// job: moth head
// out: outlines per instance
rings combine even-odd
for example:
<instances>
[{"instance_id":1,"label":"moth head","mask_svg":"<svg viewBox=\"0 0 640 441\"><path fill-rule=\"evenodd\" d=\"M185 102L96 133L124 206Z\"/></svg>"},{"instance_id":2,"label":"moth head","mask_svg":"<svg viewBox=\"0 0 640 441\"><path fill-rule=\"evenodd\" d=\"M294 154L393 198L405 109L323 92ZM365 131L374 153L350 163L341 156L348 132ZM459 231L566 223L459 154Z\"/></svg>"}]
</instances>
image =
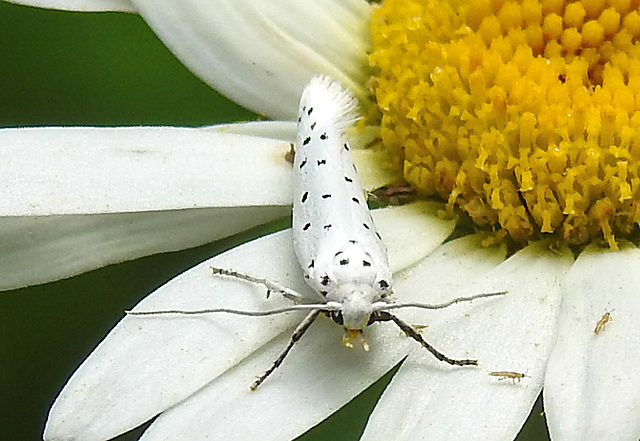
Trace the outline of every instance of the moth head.
<instances>
[{"instance_id":1,"label":"moth head","mask_svg":"<svg viewBox=\"0 0 640 441\"><path fill-rule=\"evenodd\" d=\"M347 331L360 331L365 328L368 324L373 311L373 304L380 300L380 293L367 284L344 284L337 287L327 295L327 299L341 303L339 314L342 324Z\"/></svg>"}]
</instances>

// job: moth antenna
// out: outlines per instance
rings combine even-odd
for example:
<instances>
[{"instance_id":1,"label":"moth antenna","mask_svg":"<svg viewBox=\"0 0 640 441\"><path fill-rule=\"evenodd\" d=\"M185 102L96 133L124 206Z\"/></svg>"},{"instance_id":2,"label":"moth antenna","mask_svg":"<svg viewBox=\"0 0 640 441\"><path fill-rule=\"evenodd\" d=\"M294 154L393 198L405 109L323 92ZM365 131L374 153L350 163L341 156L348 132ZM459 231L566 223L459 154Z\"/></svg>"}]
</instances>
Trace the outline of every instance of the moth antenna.
<instances>
[{"instance_id":1,"label":"moth antenna","mask_svg":"<svg viewBox=\"0 0 640 441\"><path fill-rule=\"evenodd\" d=\"M462 302L470 301L482 298L486 298L505 295L508 291L499 291L501 292L486 293L465 297L456 298L444 303L438 304L409 303L385 305L375 305L376 310L389 310L405 308L417 308L434 310L435 309L442 309L457 303Z\"/></svg>"},{"instance_id":2,"label":"moth antenna","mask_svg":"<svg viewBox=\"0 0 640 441\"><path fill-rule=\"evenodd\" d=\"M220 308L196 310L168 310L146 311L135 311L127 310L123 311L128 315L137 316L165 315L169 314L180 315L197 315L215 313L226 313L238 315L259 317L260 316L270 316L292 311L321 309L330 311L338 309L340 307L330 303L325 303L321 304L311 304L297 305L265 311L253 311L239 310L227 308Z\"/></svg>"}]
</instances>

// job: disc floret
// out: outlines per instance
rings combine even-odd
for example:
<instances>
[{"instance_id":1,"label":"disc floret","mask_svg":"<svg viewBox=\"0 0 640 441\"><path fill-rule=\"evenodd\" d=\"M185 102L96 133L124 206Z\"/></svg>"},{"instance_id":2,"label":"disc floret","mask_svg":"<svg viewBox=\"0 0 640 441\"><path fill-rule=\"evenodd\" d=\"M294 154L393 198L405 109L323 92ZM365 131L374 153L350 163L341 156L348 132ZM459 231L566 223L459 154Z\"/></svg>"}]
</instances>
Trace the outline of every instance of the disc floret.
<instances>
[{"instance_id":1,"label":"disc floret","mask_svg":"<svg viewBox=\"0 0 640 441\"><path fill-rule=\"evenodd\" d=\"M615 238L635 231L640 217L638 198L640 182L640 18L637 0L603 1L406 0L386 0L372 18L373 51L369 59L378 72L372 83L381 114L381 133L384 144L400 156L405 179L424 195L437 195L467 213L476 224L488 226L523 243L548 232L574 246L604 237L611 248L616 248Z\"/></svg>"}]
</instances>

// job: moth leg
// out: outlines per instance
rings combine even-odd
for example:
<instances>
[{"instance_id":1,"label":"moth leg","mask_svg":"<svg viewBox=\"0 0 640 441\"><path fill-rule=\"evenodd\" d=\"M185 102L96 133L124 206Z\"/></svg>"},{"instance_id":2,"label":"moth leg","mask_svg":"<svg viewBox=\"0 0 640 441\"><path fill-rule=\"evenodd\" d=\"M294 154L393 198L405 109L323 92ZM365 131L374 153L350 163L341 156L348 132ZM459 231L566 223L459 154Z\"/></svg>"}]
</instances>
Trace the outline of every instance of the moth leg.
<instances>
[{"instance_id":1,"label":"moth leg","mask_svg":"<svg viewBox=\"0 0 640 441\"><path fill-rule=\"evenodd\" d=\"M452 359L443 354L436 349L423 339L423 337L411 326L392 314L385 311L379 311L372 316L372 321L393 321L407 336L412 338L418 342L433 355L439 360L446 362L452 365L462 366L469 365L478 365L477 360L466 359L460 360Z\"/></svg>"},{"instance_id":2,"label":"moth leg","mask_svg":"<svg viewBox=\"0 0 640 441\"><path fill-rule=\"evenodd\" d=\"M284 155L284 159L292 165L293 165L295 157L295 145L294 143L290 143L290 148L288 152Z\"/></svg>"},{"instance_id":3,"label":"moth leg","mask_svg":"<svg viewBox=\"0 0 640 441\"><path fill-rule=\"evenodd\" d=\"M288 344L278 357L270 368L251 385L250 389L254 391L264 382L267 377L271 374L279 367L294 345L304 334L323 310L319 309L311 311L296 328L293 333Z\"/></svg>"},{"instance_id":4,"label":"moth leg","mask_svg":"<svg viewBox=\"0 0 640 441\"><path fill-rule=\"evenodd\" d=\"M299 302L305 298L303 295L283 285L276 281L265 279L255 277L244 273L240 273L236 271L222 268L210 267L212 274L231 277L265 286L267 289L267 299L273 291L280 294L284 297L295 302Z\"/></svg>"}]
</instances>

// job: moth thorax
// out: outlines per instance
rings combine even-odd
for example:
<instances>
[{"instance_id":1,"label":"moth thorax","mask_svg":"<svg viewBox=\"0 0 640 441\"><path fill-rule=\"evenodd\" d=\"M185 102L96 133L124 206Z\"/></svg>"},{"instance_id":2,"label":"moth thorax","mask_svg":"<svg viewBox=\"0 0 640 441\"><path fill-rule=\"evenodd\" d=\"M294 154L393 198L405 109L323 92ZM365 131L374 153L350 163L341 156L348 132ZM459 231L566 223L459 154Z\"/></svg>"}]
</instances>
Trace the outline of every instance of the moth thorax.
<instances>
[{"instance_id":1,"label":"moth thorax","mask_svg":"<svg viewBox=\"0 0 640 441\"><path fill-rule=\"evenodd\" d=\"M341 313L343 321L343 326L348 330L363 330L367 325L373 312L373 303L380 300L380 295L375 289L368 285L345 284L340 286L328 293L327 298L330 301L335 301L341 303Z\"/></svg>"}]
</instances>

